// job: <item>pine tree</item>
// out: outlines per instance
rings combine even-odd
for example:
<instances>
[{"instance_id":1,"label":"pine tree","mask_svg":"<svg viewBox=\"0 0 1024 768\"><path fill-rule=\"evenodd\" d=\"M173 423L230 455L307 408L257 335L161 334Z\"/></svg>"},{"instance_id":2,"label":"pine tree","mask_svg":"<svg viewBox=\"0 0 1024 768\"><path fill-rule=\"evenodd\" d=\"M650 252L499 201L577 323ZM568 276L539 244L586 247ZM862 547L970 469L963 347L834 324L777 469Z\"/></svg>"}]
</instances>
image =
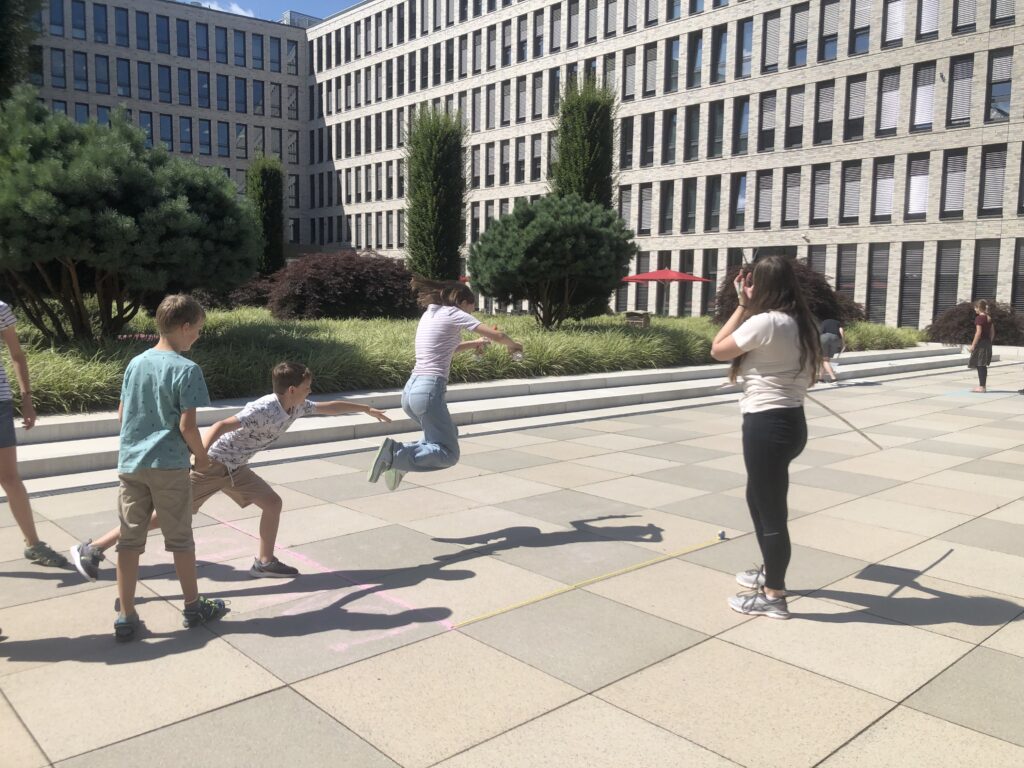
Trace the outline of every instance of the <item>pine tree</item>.
<instances>
[{"instance_id":1,"label":"pine tree","mask_svg":"<svg viewBox=\"0 0 1024 768\"><path fill-rule=\"evenodd\" d=\"M260 155L250 165L246 172L246 196L251 200L261 222L264 246L259 265L259 273L264 276L272 274L285 266L284 247L283 193L284 177L282 165L278 158Z\"/></svg>"}]
</instances>

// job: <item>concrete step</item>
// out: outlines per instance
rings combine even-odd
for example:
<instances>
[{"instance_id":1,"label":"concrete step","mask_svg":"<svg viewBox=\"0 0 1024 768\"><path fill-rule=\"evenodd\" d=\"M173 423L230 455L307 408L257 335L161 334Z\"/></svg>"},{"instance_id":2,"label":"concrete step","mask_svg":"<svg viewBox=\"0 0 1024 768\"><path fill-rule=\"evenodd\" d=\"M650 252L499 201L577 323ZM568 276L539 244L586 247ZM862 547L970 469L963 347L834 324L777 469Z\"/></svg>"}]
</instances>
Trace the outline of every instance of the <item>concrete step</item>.
<instances>
[{"instance_id":1,"label":"concrete step","mask_svg":"<svg viewBox=\"0 0 1024 768\"><path fill-rule=\"evenodd\" d=\"M648 377L629 375L639 372L462 385L452 386L448 406L457 425L462 426L595 411L624 406L672 402L738 392L725 379L723 365L646 372ZM89 422L83 418L65 430L51 429L49 442L19 443L19 468L23 478L27 479L95 472L116 468L118 445L117 431L99 436L76 437ZM298 420L273 446L277 450L380 437L385 434L414 433L417 427L399 408L400 391L364 394L348 398L388 409L393 422L385 425L361 416L316 417ZM965 366L968 358L956 349L929 349L914 350L844 354L840 377L846 379ZM220 403L215 408L203 409L205 424L213 423L208 414L215 411L221 419L236 412L241 403L230 406ZM105 425L110 421L110 414L96 414L94 418Z\"/></svg>"}]
</instances>

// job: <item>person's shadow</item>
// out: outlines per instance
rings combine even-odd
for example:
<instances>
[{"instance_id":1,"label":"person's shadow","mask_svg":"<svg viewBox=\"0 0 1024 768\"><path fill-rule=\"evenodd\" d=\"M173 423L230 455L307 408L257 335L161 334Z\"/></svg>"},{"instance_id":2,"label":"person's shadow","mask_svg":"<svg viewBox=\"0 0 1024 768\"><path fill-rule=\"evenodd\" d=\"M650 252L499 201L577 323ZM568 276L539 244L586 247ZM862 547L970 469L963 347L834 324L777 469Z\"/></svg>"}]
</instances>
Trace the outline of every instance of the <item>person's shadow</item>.
<instances>
[{"instance_id":1,"label":"person's shadow","mask_svg":"<svg viewBox=\"0 0 1024 768\"><path fill-rule=\"evenodd\" d=\"M434 541L473 547L458 552L436 556L435 560L446 562L457 562L490 555L500 552L522 547L531 548L553 547L578 543L599 543L603 541L640 542L662 542L662 529L654 524L617 526L594 526L590 524L602 520L631 518L638 516L621 514L571 521L572 530L543 533L537 526L516 526L467 537L456 538L434 537Z\"/></svg>"},{"instance_id":2,"label":"person's shadow","mask_svg":"<svg viewBox=\"0 0 1024 768\"><path fill-rule=\"evenodd\" d=\"M863 607L836 614L804 614L799 618L824 623L887 623L891 620L914 626L926 626L955 623L971 626L1001 626L1024 613L1024 606L1010 600L983 595L974 596L954 594L922 584L916 581L925 571L875 564L864 568L856 578L892 585L893 589L885 594L863 593L825 588L806 593L812 597L840 601ZM914 592L901 595L908 588Z\"/></svg>"}]
</instances>

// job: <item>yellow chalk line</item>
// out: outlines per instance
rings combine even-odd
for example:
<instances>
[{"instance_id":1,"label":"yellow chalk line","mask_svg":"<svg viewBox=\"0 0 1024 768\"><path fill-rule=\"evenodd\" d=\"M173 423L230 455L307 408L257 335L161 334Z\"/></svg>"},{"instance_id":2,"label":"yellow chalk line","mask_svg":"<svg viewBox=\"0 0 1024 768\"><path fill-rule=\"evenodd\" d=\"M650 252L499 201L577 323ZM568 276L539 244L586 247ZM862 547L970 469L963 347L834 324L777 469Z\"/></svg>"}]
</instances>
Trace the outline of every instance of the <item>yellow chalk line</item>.
<instances>
[{"instance_id":1,"label":"yellow chalk line","mask_svg":"<svg viewBox=\"0 0 1024 768\"><path fill-rule=\"evenodd\" d=\"M716 538L710 541L620 569L602 575L596 576L520 602L464 621L453 625L454 630L530 605L534 604L558 595L638 570L706 548L723 540Z\"/></svg>"}]
</instances>

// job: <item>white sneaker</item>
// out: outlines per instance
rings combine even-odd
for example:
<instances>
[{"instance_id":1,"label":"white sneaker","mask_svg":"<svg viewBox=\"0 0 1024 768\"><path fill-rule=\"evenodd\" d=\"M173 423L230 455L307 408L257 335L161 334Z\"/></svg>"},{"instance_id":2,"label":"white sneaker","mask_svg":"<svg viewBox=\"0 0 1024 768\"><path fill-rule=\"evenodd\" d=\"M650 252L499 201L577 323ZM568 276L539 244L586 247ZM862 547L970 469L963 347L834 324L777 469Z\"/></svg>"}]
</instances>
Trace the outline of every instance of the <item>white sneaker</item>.
<instances>
[{"instance_id":1,"label":"white sneaker","mask_svg":"<svg viewBox=\"0 0 1024 768\"><path fill-rule=\"evenodd\" d=\"M391 438L385 438L378 450L368 471L367 480L372 483L376 483L383 472L391 466L393 451L396 444Z\"/></svg>"},{"instance_id":2,"label":"white sneaker","mask_svg":"<svg viewBox=\"0 0 1024 768\"><path fill-rule=\"evenodd\" d=\"M388 468L383 474L386 486L389 491L393 491L398 488L405 474L405 472L392 468Z\"/></svg>"},{"instance_id":3,"label":"white sneaker","mask_svg":"<svg viewBox=\"0 0 1024 768\"><path fill-rule=\"evenodd\" d=\"M736 583L749 590L755 590L764 587L765 581L764 568L763 567L745 570L736 574Z\"/></svg>"},{"instance_id":4,"label":"white sneaker","mask_svg":"<svg viewBox=\"0 0 1024 768\"><path fill-rule=\"evenodd\" d=\"M749 615L762 615L776 619L790 619L786 597L772 599L767 597L763 591L759 590L751 593L740 593L728 599L729 607L737 612Z\"/></svg>"}]
</instances>

